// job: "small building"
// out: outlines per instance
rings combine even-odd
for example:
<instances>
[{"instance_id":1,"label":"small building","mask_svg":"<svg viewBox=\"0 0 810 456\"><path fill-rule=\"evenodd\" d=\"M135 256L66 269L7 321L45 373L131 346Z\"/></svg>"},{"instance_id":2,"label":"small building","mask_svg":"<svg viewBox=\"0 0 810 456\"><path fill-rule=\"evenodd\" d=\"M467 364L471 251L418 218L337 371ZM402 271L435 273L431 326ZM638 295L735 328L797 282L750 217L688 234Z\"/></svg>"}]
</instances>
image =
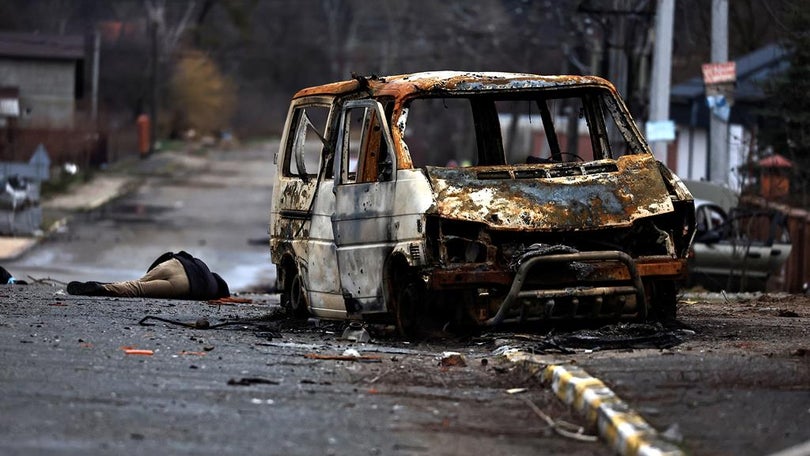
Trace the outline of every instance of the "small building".
<instances>
[{"instance_id":1,"label":"small building","mask_svg":"<svg viewBox=\"0 0 810 456\"><path fill-rule=\"evenodd\" d=\"M790 181L792 169L794 165L791 161L779 154L774 154L757 161L757 168L759 172L760 191L760 195L768 200L779 200L787 197L790 193Z\"/></svg>"},{"instance_id":2,"label":"small building","mask_svg":"<svg viewBox=\"0 0 810 456\"><path fill-rule=\"evenodd\" d=\"M6 109L0 109L0 127L69 129L74 127L76 107L76 101L82 97L84 81L83 73L85 53L84 37L80 36L47 35L28 33L0 32L0 96Z\"/></svg>"}]
</instances>

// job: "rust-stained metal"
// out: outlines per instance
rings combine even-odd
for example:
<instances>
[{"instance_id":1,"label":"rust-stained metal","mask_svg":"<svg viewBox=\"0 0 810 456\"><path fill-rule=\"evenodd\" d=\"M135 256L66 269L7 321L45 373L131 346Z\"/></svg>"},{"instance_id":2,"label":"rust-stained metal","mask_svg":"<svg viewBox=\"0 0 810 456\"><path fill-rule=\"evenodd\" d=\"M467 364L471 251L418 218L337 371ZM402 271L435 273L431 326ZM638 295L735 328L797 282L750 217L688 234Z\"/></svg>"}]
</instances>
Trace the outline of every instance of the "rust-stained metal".
<instances>
[{"instance_id":1,"label":"rust-stained metal","mask_svg":"<svg viewBox=\"0 0 810 456\"><path fill-rule=\"evenodd\" d=\"M551 178L522 178L514 172L526 168L516 167L507 177L491 178L486 175L499 167L453 168L428 168L427 172L431 183L437 194L437 211L440 216L452 219L484 223L493 229L544 231L584 230L617 226L629 226L637 219L673 211L673 207L653 155L628 155L615 160L616 172L610 173L601 172L597 162L596 172L590 173L587 165L573 164L569 166L576 169L576 175Z\"/></svg>"},{"instance_id":2,"label":"rust-stained metal","mask_svg":"<svg viewBox=\"0 0 810 456\"><path fill-rule=\"evenodd\" d=\"M278 283L284 304L330 318L392 318L404 333L415 329L420 314L465 315L478 324L561 318L669 317L675 311L675 281L685 274L686 256L694 234L694 203L687 189L673 173L655 159L613 86L600 77L442 71L382 77L362 77L301 90L294 96L277 159L278 171L271 213L271 258L279 268ZM540 145L533 148L509 147L520 155L516 158L506 153L504 128L501 122L519 122L520 116L538 119L531 128ZM313 134L320 138L317 170L304 162L301 136L312 126L306 111L314 106L329 109L329 121ZM579 121L584 151L562 150L560 136L574 130L565 125ZM475 136L474 145L457 138L452 144L426 142L428 129L447 128L435 138ZM438 99L443 103L427 118L411 112L414 105ZM441 120L455 103L468 107L459 117ZM456 167L454 158L472 153L471 166ZM301 177L287 170L293 165L307 170ZM565 117L573 108L580 115Z\"/></svg>"}]
</instances>

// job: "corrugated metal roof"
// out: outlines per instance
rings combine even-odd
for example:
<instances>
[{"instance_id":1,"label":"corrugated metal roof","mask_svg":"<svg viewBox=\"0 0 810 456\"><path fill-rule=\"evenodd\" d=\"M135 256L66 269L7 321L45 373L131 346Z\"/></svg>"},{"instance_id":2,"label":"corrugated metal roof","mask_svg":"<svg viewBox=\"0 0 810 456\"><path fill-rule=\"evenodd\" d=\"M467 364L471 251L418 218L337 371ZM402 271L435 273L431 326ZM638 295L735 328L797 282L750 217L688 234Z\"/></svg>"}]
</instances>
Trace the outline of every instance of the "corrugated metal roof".
<instances>
[{"instance_id":1,"label":"corrugated metal roof","mask_svg":"<svg viewBox=\"0 0 810 456\"><path fill-rule=\"evenodd\" d=\"M23 58L54 59L63 60L76 60L83 59L85 53L83 37L74 35L47 35L31 33L7 32L0 32L0 56Z\"/></svg>"}]
</instances>

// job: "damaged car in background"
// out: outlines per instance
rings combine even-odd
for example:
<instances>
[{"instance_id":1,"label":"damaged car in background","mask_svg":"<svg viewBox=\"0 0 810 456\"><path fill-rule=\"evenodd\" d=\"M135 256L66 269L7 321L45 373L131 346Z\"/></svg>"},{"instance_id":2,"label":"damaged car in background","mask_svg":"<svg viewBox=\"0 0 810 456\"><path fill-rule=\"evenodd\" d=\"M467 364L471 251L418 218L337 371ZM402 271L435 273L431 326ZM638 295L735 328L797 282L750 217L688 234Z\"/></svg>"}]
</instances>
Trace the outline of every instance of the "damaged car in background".
<instances>
[{"instance_id":1,"label":"damaged car in background","mask_svg":"<svg viewBox=\"0 0 810 456\"><path fill-rule=\"evenodd\" d=\"M772 210L733 207L728 212L719 204L698 198L695 202L696 208L696 232L692 254L689 259L688 286L701 286L710 291L719 291L724 290L732 292L765 291L769 278L780 272L792 249L786 216L780 212Z\"/></svg>"},{"instance_id":2,"label":"damaged car in background","mask_svg":"<svg viewBox=\"0 0 810 456\"><path fill-rule=\"evenodd\" d=\"M277 287L282 293L282 303L298 316L394 322L403 334L411 334L427 323L446 322L480 325L559 319L638 319L674 317L678 281L685 277L687 257L694 232L694 199L679 179L653 156L620 97L609 81L596 77L442 71L385 77L363 77L301 90L293 97L278 154L270 224L271 259L277 266Z\"/></svg>"}]
</instances>

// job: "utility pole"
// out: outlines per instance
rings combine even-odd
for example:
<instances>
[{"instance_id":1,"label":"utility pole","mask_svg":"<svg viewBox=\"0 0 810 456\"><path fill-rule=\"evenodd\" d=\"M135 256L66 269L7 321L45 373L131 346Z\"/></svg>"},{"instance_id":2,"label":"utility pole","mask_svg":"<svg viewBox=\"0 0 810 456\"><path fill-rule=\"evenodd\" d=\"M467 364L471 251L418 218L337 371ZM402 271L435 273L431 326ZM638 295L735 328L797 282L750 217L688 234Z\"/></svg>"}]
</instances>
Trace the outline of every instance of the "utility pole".
<instances>
[{"instance_id":1,"label":"utility pole","mask_svg":"<svg viewBox=\"0 0 810 456\"><path fill-rule=\"evenodd\" d=\"M92 80L91 111L91 118L96 127L98 126L98 103L99 81L100 46L100 34L98 29L96 28L94 32L93 57L92 70Z\"/></svg>"},{"instance_id":2,"label":"utility pole","mask_svg":"<svg viewBox=\"0 0 810 456\"><path fill-rule=\"evenodd\" d=\"M665 164L667 163L667 143L675 139L674 125L669 118L670 89L671 85L671 65L674 13L675 0L658 0L656 14L652 75L650 89L650 117L647 130L647 135L652 144L652 148L656 158Z\"/></svg>"},{"instance_id":3,"label":"utility pole","mask_svg":"<svg viewBox=\"0 0 810 456\"><path fill-rule=\"evenodd\" d=\"M155 151L157 124L159 93L158 95L160 57L159 46L159 26L157 18L153 17L151 21L152 55L152 65L150 78L151 94L149 121L149 150L148 154L152 155Z\"/></svg>"},{"instance_id":4,"label":"utility pole","mask_svg":"<svg viewBox=\"0 0 810 456\"><path fill-rule=\"evenodd\" d=\"M152 65L150 75L150 81L151 97L149 115L149 145L148 154L151 155L155 152L159 108L160 66L162 58L161 47L164 37L166 0L144 0L151 33L151 55Z\"/></svg>"},{"instance_id":5,"label":"utility pole","mask_svg":"<svg viewBox=\"0 0 810 456\"><path fill-rule=\"evenodd\" d=\"M628 60L626 52L626 26L627 22L625 14L616 14L612 22L608 44L609 73L608 77L622 97L629 99L629 95L630 89L628 85ZM613 5L613 11L627 11L625 7L628 2L624 0L614 0Z\"/></svg>"},{"instance_id":6,"label":"utility pole","mask_svg":"<svg viewBox=\"0 0 810 456\"><path fill-rule=\"evenodd\" d=\"M710 142L707 179L722 184L729 184L729 178L728 121L712 113L710 117ZM711 38L711 63L723 63L728 61L728 0L712 0L712 16L711 21L712 25Z\"/></svg>"}]
</instances>

